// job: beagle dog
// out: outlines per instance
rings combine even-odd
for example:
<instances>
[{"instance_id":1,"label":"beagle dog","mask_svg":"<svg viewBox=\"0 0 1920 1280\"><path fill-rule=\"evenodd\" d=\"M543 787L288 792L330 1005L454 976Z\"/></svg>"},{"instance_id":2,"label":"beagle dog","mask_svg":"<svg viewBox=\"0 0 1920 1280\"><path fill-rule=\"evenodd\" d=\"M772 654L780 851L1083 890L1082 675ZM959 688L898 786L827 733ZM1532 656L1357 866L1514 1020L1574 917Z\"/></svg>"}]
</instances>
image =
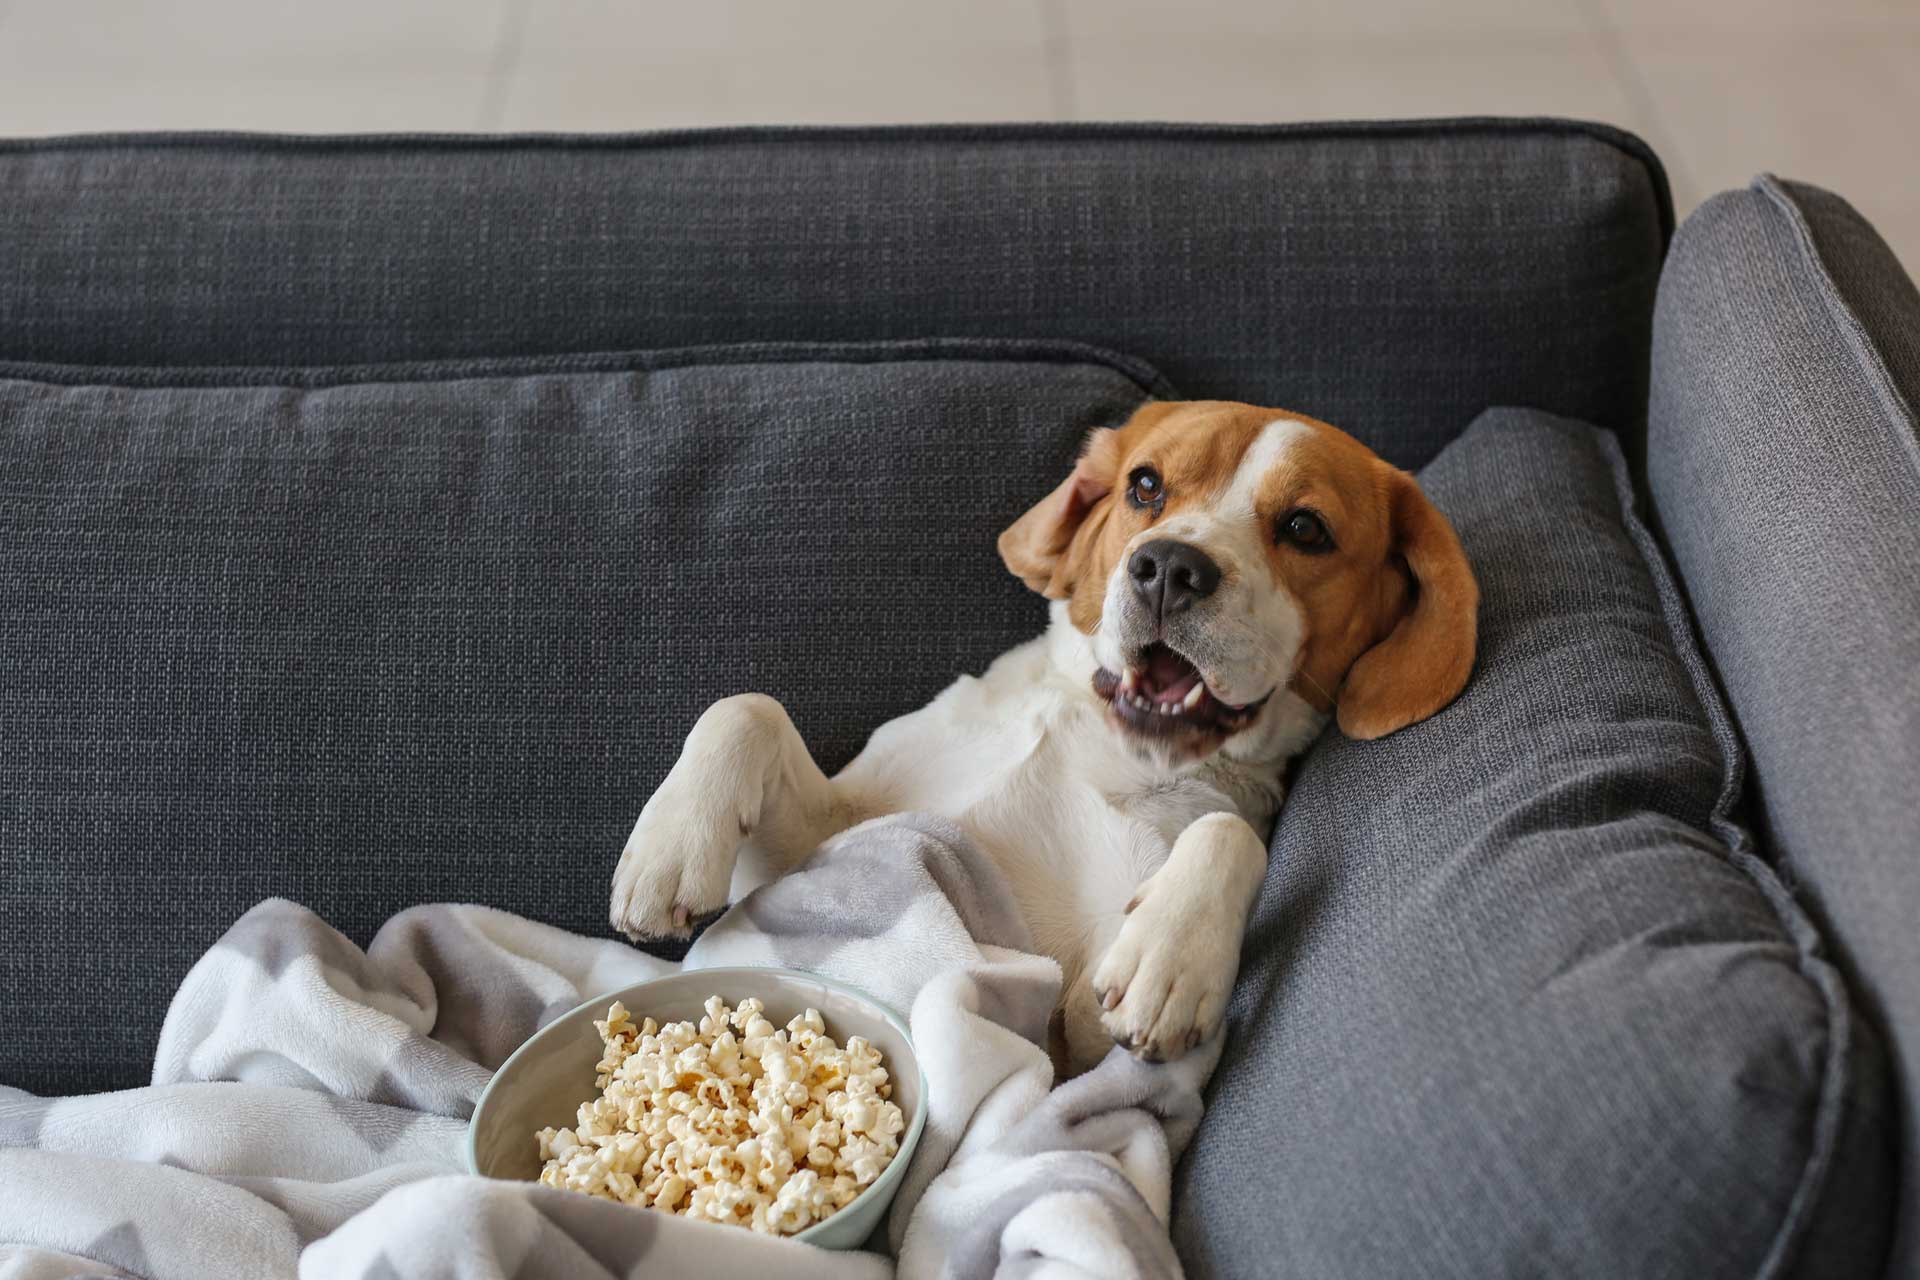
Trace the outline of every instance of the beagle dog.
<instances>
[{"instance_id":1,"label":"beagle dog","mask_svg":"<svg viewBox=\"0 0 1920 1280\"><path fill-rule=\"evenodd\" d=\"M1054 1035L1070 1072L1091 1067L1117 1042L1150 1061L1178 1058L1218 1029L1237 973L1241 936L1266 869L1269 833L1283 798L1285 766L1334 718L1348 736L1370 740L1435 714L1463 689L1475 655L1478 588L1454 530L1411 479L1339 429L1301 415L1227 402L1152 402L1118 428L1095 430L1069 476L998 538L1005 566L1051 603L1048 630L997 659L981 677L962 676L927 706L878 728L860 755L831 779L818 768L781 705L763 694L718 701L694 725L678 761L642 810L613 875L610 914L614 927L634 938L687 937L696 918L725 905L744 846L756 862L745 883L793 868L831 835L880 815L927 810L955 820L1000 867L1040 950L1060 963L1064 980Z\"/></svg>"}]
</instances>

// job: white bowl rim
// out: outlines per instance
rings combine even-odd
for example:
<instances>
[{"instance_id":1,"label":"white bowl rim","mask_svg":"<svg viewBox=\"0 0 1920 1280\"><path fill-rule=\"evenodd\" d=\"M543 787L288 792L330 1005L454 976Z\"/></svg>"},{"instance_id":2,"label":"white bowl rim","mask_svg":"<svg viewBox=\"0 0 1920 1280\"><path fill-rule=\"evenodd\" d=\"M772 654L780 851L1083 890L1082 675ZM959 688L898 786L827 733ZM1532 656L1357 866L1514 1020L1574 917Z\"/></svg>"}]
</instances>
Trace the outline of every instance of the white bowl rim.
<instances>
[{"instance_id":1,"label":"white bowl rim","mask_svg":"<svg viewBox=\"0 0 1920 1280\"><path fill-rule=\"evenodd\" d=\"M468 1174L483 1177L478 1168L476 1119L508 1066L530 1049L547 1029L562 1020L589 1009L603 1009L607 1001L620 992L636 996L639 990L653 984L696 974L747 978L770 975L799 980L825 987L864 1004L895 1029L913 1051L920 1103L895 1155L880 1175L841 1210L801 1232L784 1238L806 1243L843 1212L851 1211L859 1203L900 1182L924 1128L928 1110L928 1085L917 1048L906 1023L893 1009L857 987L807 971L775 966L719 966L681 971L613 989L554 1016L528 1036L496 1069L476 1102L469 1120L464 1146Z\"/></svg>"}]
</instances>

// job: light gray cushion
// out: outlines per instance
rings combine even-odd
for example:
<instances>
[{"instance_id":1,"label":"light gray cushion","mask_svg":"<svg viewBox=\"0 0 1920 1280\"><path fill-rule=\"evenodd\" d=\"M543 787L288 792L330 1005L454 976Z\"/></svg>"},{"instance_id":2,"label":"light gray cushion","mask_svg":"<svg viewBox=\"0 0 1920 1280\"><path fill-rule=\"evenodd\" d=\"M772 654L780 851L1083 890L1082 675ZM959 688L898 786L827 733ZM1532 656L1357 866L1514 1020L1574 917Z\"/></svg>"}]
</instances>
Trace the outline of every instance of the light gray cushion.
<instances>
[{"instance_id":1,"label":"light gray cushion","mask_svg":"<svg viewBox=\"0 0 1920 1280\"><path fill-rule=\"evenodd\" d=\"M991 538L1068 466L1088 426L1126 417L1156 383L1151 369L1088 349L1038 344L925 343L884 346L749 347L635 356L324 370L7 370L0 381L0 921L0 988L7 994L0 1081L44 1094L141 1083L166 1002L186 968L241 912L270 894L301 901L363 943L389 915L420 902L474 900L602 936L611 868L633 820L707 703L747 689L780 696L828 770L852 757L872 729L1044 627L1044 607L1000 566Z\"/></svg>"},{"instance_id":2,"label":"light gray cushion","mask_svg":"<svg viewBox=\"0 0 1920 1280\"><path fill-rule=\"evenodd\" d=\"M1675 245L1659 298L1648 460L1650 489L1717 672L1751 756L1757 815L1770 852L1801 885L1869 1015L1885 1030L1902 1096L1902 1218L1891 1274L1920 1276L1920 422L1920 293L1873 229L1840 198L1811 187L1761 177L1748 189L1715 196L1689 220Z\"/></svg>"},{"instance_id":3,"label":"light gray cushion","mask_svg":"<svg viewBox=\"0 0 1920 1280\"><path fill-rule=\"evenodd\" d=\"M1454 522L1483 586L1480 656L1466 692L1436 717L1373 743L1328 734L1304 760L1279 822L1234 1001L1227 1050L1177 1190L1176 1238L1193 1276L1404 1277L1745 1277L1783 1273L1857 1277L1883 1250L1888 1210L1879 1055L1805 918L1726 815L1739 792L1739 755L1687 639L1684 612L1646 534L1625 506L1630 490L1611 435L1527 410L1490 411L1421 473L1426 490Z\"/></svg>"}]
</instances>

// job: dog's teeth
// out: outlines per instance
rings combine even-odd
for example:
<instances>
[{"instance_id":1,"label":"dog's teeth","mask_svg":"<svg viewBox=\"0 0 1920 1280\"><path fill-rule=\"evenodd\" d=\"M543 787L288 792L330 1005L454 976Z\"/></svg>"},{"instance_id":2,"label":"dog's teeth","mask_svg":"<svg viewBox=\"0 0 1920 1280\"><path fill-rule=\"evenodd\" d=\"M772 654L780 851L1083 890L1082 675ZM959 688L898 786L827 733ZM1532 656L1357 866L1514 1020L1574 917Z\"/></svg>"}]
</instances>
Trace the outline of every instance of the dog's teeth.
<instances>
[{"instance_id":1,"label":"dog's teeth","mask_svg":"<svg viewBox=\"0 0 1920 1280\"><path fill-rule=\"evenodd\" d=\"M1197 682L1186 696L1182 703L1183 710L1192 711L1206 694L1204 684Z\"/></svg>"},{"instance_id":2,"label":"dog's teeth","mask_svg":"<svg viewBox=\"0 0 1920 1280\"><path fill-rule=\"evenodd\" d=\"M1138 680L1138 673L1136 669L1129 667L1125 672L1120 687L1130 694L1135 690Z\"/></svg>"}]
</instances>

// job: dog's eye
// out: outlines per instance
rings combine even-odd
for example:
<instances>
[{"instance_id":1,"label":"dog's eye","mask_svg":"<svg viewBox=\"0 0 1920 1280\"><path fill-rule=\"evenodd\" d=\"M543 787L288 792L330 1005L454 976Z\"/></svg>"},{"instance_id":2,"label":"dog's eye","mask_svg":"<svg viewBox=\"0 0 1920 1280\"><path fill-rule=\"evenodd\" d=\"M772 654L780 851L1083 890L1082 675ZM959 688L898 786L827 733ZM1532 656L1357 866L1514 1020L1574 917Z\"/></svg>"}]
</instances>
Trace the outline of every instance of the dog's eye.
<instances>
[{"instance_id":1,"label":"dog's eye","mask_svg":"<svg viewBox=\"0 0 1920 1280\"><path fill-rule=\"evenodd\" d=\"M1159 505L1165 498L1163 482L1159 474L1151 467L1142 467L1135 470L1130 477L1128 496L1130 502L1137 508L1150 508Z\"/></svg>"},{"instance_id":2,"label":"dog's eye","mask_svg":"<svg viewBox=\"0 0 1920 1280\"><path fill-rule=\"evenodd\" d=\"M1332 539L1321 518L1310 510L1299 508L1283 516L1279 524L1279 540L1301 550L1311 552L1323 552L1333 549Z\"/></svg>"}]
</instances>

